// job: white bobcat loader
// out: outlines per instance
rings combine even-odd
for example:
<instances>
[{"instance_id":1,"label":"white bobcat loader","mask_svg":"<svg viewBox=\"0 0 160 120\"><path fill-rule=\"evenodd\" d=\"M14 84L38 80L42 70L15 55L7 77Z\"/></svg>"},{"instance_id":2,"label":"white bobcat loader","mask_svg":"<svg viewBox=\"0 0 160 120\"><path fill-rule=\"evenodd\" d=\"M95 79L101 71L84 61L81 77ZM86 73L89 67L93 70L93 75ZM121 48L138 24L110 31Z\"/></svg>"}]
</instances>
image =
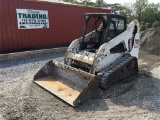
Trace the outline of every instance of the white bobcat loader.
<instances>
[{"instance_id":1,"label":"white bobcat loader","mask_svg":"<svg viewBox=\"0 0 160 120\"><path fill-rule=\"evenodd\" d=\"M73 41L68 48L68 49L64 58L64 62L50 61L34 75L34 82L52 93L68 103L73 106L76 106L83 101L96 95L96 94L100 88L105 90L111 85L118 81L122 80L130 76L134 75L138 73L138 63L137 61L139 50L140 37L139 32L139 23L136 19L127 26L127 21L125 17L119 15L102 13L90 13L85 15L85 27L83 31L82 37Z\"/></svg>"}]
</instances>

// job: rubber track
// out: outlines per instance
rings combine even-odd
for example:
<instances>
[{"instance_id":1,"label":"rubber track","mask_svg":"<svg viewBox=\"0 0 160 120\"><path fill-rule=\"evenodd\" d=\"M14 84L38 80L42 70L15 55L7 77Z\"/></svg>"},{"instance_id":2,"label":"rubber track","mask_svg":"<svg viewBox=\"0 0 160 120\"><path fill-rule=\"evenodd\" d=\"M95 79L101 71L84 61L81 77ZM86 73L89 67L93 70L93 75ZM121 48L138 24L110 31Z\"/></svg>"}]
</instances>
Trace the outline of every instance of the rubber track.
<instances>
[{"instance_id":1,"label":"rubber track","mask_svg":"<svg viewBox=\"0 0 160 120\"><path fill-rule=\"evenodd\" d=\"M101 80L99 81L101 85L99 86L103 85L101 86L104 86L104 83L105 85L108 80L106 79L109 78L110 75L114 74L120 70L126 67L128 63L129 63L134 59L136 58L127 54L126 54L120 58L115 62L109 66L105 69L100 72L104 74L101 76ZM119 80L114 81L114 80L110 83L114 83ZM130 73L129 72L127 73L132 74L133 70L132 72L132 69ZM138 72L138 64L137 66L137 74ZM136 67L135 70L136 72ZM128 77L127 74L126 76ZM105 89L104 87L103 89Z\"/></svg>"},{"instance_id":2,"label":"rubber track","mask_svg":"<svg viewBox=\"0 0 160 120\"><path fill-rule=\"evenodd\" d=\"M127 54L123 56L116 61L112 64L110 65L105 69L100 72L103 73L107 73L105 72L111 73L108 71L112 70L116 71L116 70L121 68L123 65L124 64L128 62L129 61L134 58L135 57L133 57L128 54Z\"/></svg>"}]
</instances>

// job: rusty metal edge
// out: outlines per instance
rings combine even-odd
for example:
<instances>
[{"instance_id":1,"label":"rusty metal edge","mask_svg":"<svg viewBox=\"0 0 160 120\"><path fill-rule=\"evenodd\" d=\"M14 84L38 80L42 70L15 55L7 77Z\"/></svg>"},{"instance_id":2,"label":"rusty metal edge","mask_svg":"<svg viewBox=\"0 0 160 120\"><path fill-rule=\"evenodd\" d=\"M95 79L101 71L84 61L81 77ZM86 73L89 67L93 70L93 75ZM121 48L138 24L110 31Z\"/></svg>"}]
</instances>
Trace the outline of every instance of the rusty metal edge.
<instances>
[{"instance_id":1,"label":"rusty metal edge","mask_svg":"<svg viewBox=\"0 0 160 120\"><path fill-rule=\"evenodd\" d=\"M20 52L12 53L4 54L0 54L0 61L5 60L14 59L21 58L29 56L33 56L39 54L50 53L63 52L67 50L69 48L67 47L62 47L58 48L46 49L38 50L30 51Z\"/></svg>"}]
</instances>

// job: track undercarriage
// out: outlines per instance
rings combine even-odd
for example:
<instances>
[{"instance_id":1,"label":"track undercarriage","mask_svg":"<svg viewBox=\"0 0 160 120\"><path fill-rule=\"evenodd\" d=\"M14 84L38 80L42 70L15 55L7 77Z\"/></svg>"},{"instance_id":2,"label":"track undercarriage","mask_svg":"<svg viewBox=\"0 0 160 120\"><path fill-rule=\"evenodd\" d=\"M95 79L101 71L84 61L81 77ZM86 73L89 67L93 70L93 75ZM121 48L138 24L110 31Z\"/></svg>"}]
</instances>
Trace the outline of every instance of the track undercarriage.
<instances>
[{"instance_id":1,"label":"track undercarriage","mask_svg":"<svg viewBox=\"0 0 160 120\"><path fill-rule=\"evenodd\" d=\"M138 67L137 58L135 57L133 57L127 54L122 57L117 61L109 66L105 69L101 71L99 79L99 87L103 89L106 89L111 85L117 82L133 75L139 74L138 73Z\"/></svg>"}]
</instances>

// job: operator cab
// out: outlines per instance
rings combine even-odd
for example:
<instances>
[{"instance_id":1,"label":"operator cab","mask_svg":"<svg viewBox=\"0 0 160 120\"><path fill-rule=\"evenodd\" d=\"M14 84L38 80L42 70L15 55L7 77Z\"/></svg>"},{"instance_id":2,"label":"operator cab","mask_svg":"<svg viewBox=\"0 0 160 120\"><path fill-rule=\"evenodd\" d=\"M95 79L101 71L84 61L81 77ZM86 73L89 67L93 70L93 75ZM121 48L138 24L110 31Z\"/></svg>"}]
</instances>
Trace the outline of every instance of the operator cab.
<instances>
[{"instance_id":1,"label":"operator cab","mask_svg":"<svg viewBox=\"0 0 160 120\"><path fill-rule=\"evenodd\" d=\"M119 15L111 14L101 13L97 13L91 14L93 13L89 13L84 15L85 19L85 27L83 31L82 38L81 47L80 45L80 50L88 50L86 51L95 53L101 45L108 42L126 30L126 17L124 17ZM121 43L114 48L112 48L112 51L120 50L121 48L121 51L124 51L123 43Z\"/></svg>"}]
</instances>

